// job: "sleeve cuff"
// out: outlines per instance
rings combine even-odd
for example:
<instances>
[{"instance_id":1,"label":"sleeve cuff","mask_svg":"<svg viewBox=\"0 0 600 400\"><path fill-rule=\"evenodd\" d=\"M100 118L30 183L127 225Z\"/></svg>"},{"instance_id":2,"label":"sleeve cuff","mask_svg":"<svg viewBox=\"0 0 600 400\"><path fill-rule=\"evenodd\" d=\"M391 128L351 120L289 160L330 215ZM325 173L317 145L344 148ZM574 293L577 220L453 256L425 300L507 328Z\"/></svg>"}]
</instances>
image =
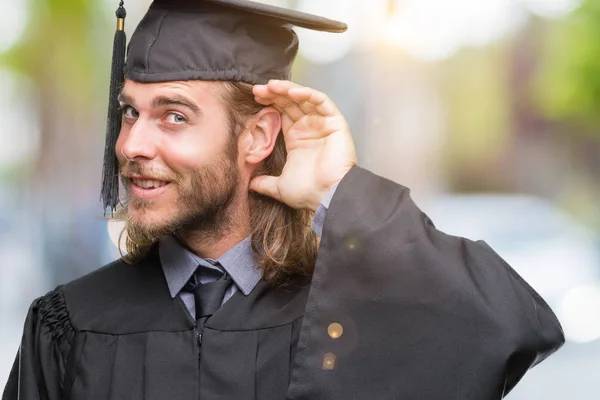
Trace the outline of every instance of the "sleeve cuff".
<instances>
[{"instance_id":1,"label":"sleeve cuff","mask_svg":"<svg viewBox=\"0 0 600 400\"><path fill-rule=\"evenodd\" d=\"M323 198L320 203L319 207L315 213L312 224L312 230L320 237L322 236L322 232L324 224L326 214L330 203L332 199L339 184L338 181Z\"/></svg>"}]
</instances>

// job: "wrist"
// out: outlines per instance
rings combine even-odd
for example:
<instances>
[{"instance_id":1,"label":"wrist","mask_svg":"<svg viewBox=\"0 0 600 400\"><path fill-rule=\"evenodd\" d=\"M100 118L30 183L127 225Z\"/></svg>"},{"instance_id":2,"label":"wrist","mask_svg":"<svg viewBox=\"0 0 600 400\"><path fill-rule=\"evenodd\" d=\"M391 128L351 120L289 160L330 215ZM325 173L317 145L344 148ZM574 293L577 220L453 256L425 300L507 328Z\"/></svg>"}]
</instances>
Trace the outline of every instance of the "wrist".
<instances>
[{"instance_id":1,"label":"wrist","mask_svg":"<svg viewBox=\"0 0 600 400\"><path fill-rule=\"evenodd\" d=\"M328 209L329 205L334 194L340 181L338 181L331 185L318 192L315 196L316 201L311 202L309 209L315 212L322 206L326 209Z\"/></svg>"},{"instance_id":2,"label":"wrist","mask_svg":"<svg viewBox=\"0 0 600 400\"><path fill-rule=\"evenodd\" d=\"M313 192L309 200L308 198L307 204L305 208L310 211L315 212L316 212L319 207L321 204L322 199L325 197L328 192L328 190L320 190L322 191L317 191Z\"/></svg>"}]
</instances>

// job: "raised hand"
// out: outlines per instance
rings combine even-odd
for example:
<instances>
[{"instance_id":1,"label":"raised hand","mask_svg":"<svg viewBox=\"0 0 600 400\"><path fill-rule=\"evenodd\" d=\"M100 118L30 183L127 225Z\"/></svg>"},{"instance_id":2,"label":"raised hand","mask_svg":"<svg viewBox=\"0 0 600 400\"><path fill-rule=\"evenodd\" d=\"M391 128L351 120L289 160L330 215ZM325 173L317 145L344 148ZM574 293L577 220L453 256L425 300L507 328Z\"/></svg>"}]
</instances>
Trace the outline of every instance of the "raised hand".
<instances>
[{"instance_id":1,"label":"raised hand","mask_svg":"<svg viewBox=\"0 0 600 400\"><path fill-rule=\"evenodd\" d=\"M356 163L356 155L353 140L346 120L328 96L316 90L287 81L272 80L265 85L255 85L253 91L257 103L272 106L279 110L282 116L282 129L288 155L286 163L280 176L259 176L250 181L250 189L258 193L272 197L294 208L316 210L322 198Z\"/></svg>"}]
</instances>

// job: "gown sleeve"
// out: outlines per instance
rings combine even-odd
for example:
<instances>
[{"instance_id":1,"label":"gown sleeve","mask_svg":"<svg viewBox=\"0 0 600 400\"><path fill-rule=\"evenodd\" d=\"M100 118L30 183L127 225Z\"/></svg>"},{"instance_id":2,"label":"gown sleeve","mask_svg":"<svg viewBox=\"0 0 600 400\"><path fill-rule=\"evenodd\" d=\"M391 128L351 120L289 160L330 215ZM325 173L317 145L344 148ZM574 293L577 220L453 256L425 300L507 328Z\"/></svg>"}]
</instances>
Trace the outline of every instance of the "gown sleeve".
<instances>
[{"instance_id":1,"label":"gown sleeve","mask_svg":"<svg viewBox=\"0 0 600 400\"><path fill-rule=\"evenodd\" d=\"M34 301L29 310L25 323L22 341L2 396L2 400L52 400L62 398L63 391L62 384L64 378L66 361L70 348L70 344L74 335L74 331L69 319L63 296L61 287Z\"/></svg>"},{"instance_id":2,"label":"gown sleeve","mask_svg":"<svg viewBox=\"0 0 600 400\"><path fill-rule=\"evenodd\" d=\"M552 311L541 297L485 243L447 235L437 230L429 219L411 200L408 189L355 166L339 184L326 215L322 238L308 299L288 394L288 400L365 398L382 399L424 399L497 400L506 395L530 368L558 349L564 342L562 328Z\"/></svg>"}]
</instances>

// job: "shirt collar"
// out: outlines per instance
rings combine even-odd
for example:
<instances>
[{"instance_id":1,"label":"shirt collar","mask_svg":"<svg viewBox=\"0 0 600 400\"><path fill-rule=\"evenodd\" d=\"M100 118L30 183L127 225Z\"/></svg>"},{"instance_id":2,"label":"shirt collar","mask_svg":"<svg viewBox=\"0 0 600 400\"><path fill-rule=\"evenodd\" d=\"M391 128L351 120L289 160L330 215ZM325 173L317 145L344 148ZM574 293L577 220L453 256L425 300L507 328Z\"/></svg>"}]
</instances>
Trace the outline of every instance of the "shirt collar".
<instances>
[{"instance_id":1,"label":"shirt collar","mask_svg":"<svg viewBox=\"0 0 600 400\"><path fill-rule=\"evenodd\" d=\"M199 265L209 268L222 270L223 269L230 275L236 285L244 295L248 295L263 277L257 266L256 256L252 250L250 237L248 237L230 249L216 260L201 258L190 251L174 237L169 235L163 238L159 245L159 254L163 270L171 296L176 297L195 272ZM221 267L214 265L218 263Z\"/></svg>"}]
</instances>

